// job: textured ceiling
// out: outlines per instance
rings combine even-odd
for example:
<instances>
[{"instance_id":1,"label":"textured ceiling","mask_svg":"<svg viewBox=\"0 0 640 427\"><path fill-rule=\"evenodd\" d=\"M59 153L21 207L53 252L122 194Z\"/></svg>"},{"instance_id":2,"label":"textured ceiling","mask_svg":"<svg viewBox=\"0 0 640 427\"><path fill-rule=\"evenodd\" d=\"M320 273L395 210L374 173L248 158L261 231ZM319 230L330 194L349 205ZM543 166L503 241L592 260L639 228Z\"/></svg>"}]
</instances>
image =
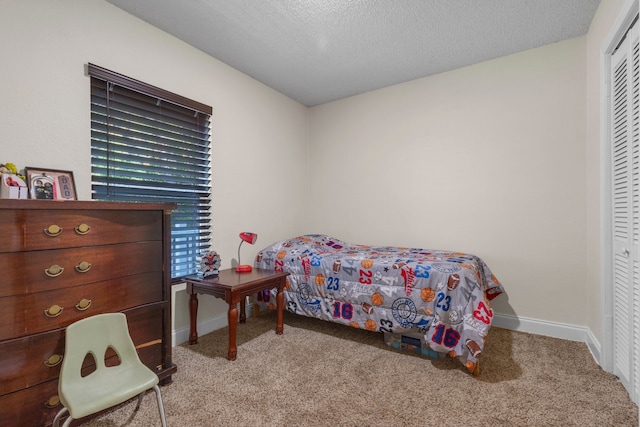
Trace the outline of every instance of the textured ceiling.
<instances>
[{"instance_id":1,"label":"textured ceiling","mask_svg":"<svg viewBox=\"0 0 640 427\"><path fill-rule=\"evenodd\" d=\"M256 79L307 106L311 106L450 70L586 34L601 0L165 0L106 0L111 3Z\"/></svg>"}]
</instances>

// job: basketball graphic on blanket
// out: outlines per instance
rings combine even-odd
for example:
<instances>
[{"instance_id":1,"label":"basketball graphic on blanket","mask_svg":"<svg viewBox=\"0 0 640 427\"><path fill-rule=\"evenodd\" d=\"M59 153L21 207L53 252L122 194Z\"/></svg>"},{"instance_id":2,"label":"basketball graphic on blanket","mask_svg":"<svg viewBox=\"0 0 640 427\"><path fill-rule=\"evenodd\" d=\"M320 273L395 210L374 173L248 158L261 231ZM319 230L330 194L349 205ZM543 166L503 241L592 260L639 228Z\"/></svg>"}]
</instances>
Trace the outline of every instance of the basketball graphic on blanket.
<instances>
[{"instance_id":1,"label":"basketball graphic on blanket","mask_svg":"<svg viewBox=\"0 0 640 427\"><path fill-rule=\"evenodd\" d=\"M361 263L362 267L366 269L370 269L373 265L373 260L369 259L364 259L366 260L362 260Z\"/></svg>"},{"instance_id":2,"label":"basketball graphic on blanket","mask_svg":"<svg viewBox=\"0 0 640 427\"><path fill-rule=\"evenodd\" d=\"M366 330L376 332L377 330L377 325L375 321L371 319L368 319L365 323L365 328Z\"/></svg>"},{"instance_id":3,"label":"basketball graphic on blanket","mask_svg":"<svg viewBox=\"0 0 640 427\"><path fill-rule=\"evenodd\" d=\"M325 283L325 279L324 275L319 273L319 274L316 275L315 280L316 285L321 286L323 286Z\"/></svg>"},{"instance_id":4,"label":"basketball graphic on blanket","mask_svg":"<svg viewBox=\"0 0 640 427\"><path fill-rule=\"evenodd\" d=\"M434 300L435 296L435 291L431 288L423 288L420 293L421 297L422 300L426 302L430 302Z\"/></svg>"},{"instance_id":5,"label":"basketball graphic on blanket","mask_svg":"<svg viewBox=\"0 0 640 427\"><path fill-rule=\"evenodd\" d=\"M283 250L277 253L277 257L278 259L282 259L285 258L287 252Z\"/></svg>"},{"instance_id":6,"label":"basketball graphic on blanket","mask_svg":"<svg viewBox=\"0 0 640 427\"><path fill-rule=\"evenodd\" d=\"M379 292L374 292L371 296L371 300L374 306L381 306L384 301L384 299L383 295Z\"/></svg>"}]
</instances>

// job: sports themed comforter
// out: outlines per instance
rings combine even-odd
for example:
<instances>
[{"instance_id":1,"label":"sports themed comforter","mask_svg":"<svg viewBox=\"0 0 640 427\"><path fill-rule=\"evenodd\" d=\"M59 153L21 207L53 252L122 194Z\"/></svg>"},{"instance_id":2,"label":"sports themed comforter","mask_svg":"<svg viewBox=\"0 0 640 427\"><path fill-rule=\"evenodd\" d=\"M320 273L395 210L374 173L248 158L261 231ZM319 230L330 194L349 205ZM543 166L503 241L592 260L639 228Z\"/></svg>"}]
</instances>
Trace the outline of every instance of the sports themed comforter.
<instances>
[{"instance_id":1,"label":"sports themed comforter","mask_svg":"<svg viewBox=\"0 0 640 427\"><path fill-rule=\"evenodd\" d=\"M390 333L417 332L424 335L425 342L435 351L459 358L472 373L484 348L484 342L493 318L490 301L503 292L502 286L483 261L474 255L455 252L397 247L381 247L350 244L325 235L305 235L272 244L259 252L254 263L255 267L290 273L284 294L286 307L290 312L370 330ZM258 295L259 304L276 304L268 291Z\"/></svg>"}]
</instances>

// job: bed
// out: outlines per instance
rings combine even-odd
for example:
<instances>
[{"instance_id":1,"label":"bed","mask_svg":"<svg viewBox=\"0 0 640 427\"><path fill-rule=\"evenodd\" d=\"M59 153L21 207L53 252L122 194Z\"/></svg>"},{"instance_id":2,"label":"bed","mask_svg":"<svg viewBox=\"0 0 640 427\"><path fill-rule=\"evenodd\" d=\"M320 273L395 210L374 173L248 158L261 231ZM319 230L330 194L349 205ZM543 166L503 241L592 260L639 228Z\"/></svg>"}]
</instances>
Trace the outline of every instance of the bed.
<instances>
[{"instance_id":1,"label":"bed","mask_svg":"<svg viewBox=\"0 0 640 427\"><path fill-rule=\"evenodd\" d=\"M505 290L484 262L475 255L456 252L410 248L351 244L329 236L311 234L276 242L259 251L254 262L254 267L290 273L284 294L288 312L396 336L419 337L432 353L458 358L474 376L479 374L479 361L494 314L490 302ZM265 291L256 297L258 307L274 308L274 291Z\"/></svg>"}]
</instances>

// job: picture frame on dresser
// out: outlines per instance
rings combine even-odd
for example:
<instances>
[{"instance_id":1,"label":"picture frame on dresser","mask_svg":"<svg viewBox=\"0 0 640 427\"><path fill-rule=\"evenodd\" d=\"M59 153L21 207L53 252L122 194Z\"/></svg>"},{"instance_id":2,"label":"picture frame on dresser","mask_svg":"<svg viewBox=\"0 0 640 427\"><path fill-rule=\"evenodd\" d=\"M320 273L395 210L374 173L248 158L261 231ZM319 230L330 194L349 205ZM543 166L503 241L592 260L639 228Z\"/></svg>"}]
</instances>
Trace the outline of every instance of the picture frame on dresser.
<instances>
[{"instance_id":1,"label":"picture frame on dresser","mask_svg":"<svg viewBox=\"0 0 640 427\"><path fill-rule=\"evenodd\" d=\"M51 200L77 200L77 195L73 173L72 171L61 170L30 167L25 167L25 173L30 199Z\"/></svg>"}]
</instances>

